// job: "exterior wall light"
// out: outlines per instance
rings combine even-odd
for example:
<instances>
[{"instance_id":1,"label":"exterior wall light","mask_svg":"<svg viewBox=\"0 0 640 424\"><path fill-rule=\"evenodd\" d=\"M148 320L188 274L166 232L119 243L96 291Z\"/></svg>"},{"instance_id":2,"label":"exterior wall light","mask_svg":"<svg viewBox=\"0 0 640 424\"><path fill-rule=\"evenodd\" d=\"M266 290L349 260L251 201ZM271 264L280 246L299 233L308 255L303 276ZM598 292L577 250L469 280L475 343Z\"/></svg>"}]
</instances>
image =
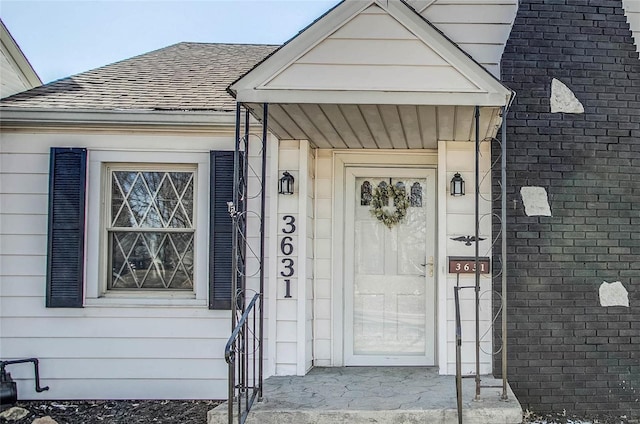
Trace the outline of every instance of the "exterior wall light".
<instances>
[{"instance_id":1,"label":"exterior wall light","mask_svg":"<svg viewBox=\"0 0 640 424\"><path fill-rule=\"evenodd\" d=\"M284 171L283 176L279 180L279 194L290 195L294 194L294 178L288 171Z\"/></svg>"},{"instance_id":2,"label":"exterior wall light","mask_svg":"<svg viewBox=\"0 0 640 424\"><path fill-rule=\"evenodd\" d=\"M450 183L450 192L451 196L464 196L465 194L465 182L459 173L456 172Z\"/></svg>"}]
</instances>

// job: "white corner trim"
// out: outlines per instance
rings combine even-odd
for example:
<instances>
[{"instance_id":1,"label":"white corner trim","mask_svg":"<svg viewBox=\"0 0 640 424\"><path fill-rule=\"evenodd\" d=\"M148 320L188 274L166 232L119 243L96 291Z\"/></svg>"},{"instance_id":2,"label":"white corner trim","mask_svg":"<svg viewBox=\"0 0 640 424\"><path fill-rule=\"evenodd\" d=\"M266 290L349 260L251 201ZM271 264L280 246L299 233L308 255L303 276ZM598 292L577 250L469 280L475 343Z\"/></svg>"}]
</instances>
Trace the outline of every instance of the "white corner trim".
<instances>
[{"instance_id":1,"label":"white corner trim","mask_svg":"<svg viewBox=\"0 0 640 424\"><path fill-rule=\"evenodd\" d=\"M306 330L307 316L306 312L307 284L307 269L306 265L307 247L307 242L308 190L309 174L308 170L309 142L306 140L299 140L299 162L298 173L299 185L298 194L298 245L297 264L298 268L297 297L297 359L296 363L297 375L302 376L306 375Z\"/></svg>"},{"instance_id":2,"label":"white corner trim","mask_svg":"<svg viewBox=\"0 0 640 424\"><path fill-rule=\"evenodd\" d=\"M437 199L438 203L437 226L438 231L437 238L437 256L438 260L437 275L437 317L438 321L436 338L438 355L437 360L440 375L446 375L448 358L447 351L448 346L447 341L447 295L446 291L447 287L446 260L447 234L447 184L445 184L447 172L447 142L440 140L438 143L438 160Z\"/></svg>"},{"instance_id":3,"label":"white corner trim","mask_svg":"<svg viewBox=\"0 0 640 424\"><path fill-rule=\"evenodd\" d=\"M268 248L269 266L268 283L266 289L268 293L267 301L268 305L267 328L268 343L267 356L267 375L276 375L277 321L277 288L278 280L277 273L278 267L277 263L278 249L278 207L279 197L276 188L278 184L279 152L279 140L275 137L269 134L268 138L269 160L269 171L267 184L269 188L268 193L273 193L269 198L269 209L268 236L269 244Z\"/></svg>"}]
</instances>

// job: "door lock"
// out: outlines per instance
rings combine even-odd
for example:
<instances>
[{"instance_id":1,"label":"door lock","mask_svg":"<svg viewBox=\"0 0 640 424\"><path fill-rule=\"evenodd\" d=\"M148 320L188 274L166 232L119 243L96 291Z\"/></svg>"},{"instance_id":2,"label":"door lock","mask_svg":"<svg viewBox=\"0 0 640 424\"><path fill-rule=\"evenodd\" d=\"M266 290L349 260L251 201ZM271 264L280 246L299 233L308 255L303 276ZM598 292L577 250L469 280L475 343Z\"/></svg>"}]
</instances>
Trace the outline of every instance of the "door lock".
<instances>
[{"instance_id":1,"label":"door lock","mask_svg":"<svg viewBox=\"0 0 640 424\"><path fill-rule=\"evenodd\" d=\"M432 277L433 277L434 273L434 257L430 255L429 259L430 260L426 263L420 265L424 267L428 266L429 268L429 276Z\"/></svg>"}]
</instances>

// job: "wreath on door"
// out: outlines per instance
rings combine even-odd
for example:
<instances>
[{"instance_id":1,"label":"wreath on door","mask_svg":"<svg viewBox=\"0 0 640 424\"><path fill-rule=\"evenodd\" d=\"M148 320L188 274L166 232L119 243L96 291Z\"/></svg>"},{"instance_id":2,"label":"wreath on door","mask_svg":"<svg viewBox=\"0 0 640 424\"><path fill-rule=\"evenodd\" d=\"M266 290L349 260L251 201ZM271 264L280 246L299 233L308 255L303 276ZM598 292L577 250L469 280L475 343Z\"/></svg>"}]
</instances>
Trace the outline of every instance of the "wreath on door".
<instances>
[{"instance_id":1,"label":"wreath on door","mask_svg":"<svg viewBox=\"0 0 640 424\"><path fill-rule=\"evenodd\" d=\"M409 203L404 187L400 187L395 185L390 184L381 187L379 186L375 188L371 199L371 214L375 217L390 229L395 225L403 221L406 216ZM391 199L392 205L388 204Z\"/></svg>"}]
</instances>

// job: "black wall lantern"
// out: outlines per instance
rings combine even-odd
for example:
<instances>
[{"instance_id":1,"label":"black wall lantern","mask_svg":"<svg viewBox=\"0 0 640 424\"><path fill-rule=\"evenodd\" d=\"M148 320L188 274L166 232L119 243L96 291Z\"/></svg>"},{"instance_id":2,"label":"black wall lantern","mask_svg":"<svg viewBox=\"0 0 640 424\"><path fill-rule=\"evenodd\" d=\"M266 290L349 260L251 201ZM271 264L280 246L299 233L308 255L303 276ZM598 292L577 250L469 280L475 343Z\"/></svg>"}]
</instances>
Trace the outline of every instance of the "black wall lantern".
<instances>
[{"instance_id":1,"label":"black wall lantern","mask_svg":"<svg viewBox=\"0 0 640 424\"><path fill-rule=\"evenodd\" d=\"M456 172L450 183L450 194L453 196L461 196L465 195L465 182L459 173Z\"/></svg>"},{"instance_id":2,"label":"black wall lantern","mask_svg":"<svg viewBox=\"0 0 640 424\"><path fill-rule=\"evenodd\" d=\"M283 176L279 180L279 194L290 195L294 194L294 178L288 171L284 171Z\"/></svg>"}]
</instances>

